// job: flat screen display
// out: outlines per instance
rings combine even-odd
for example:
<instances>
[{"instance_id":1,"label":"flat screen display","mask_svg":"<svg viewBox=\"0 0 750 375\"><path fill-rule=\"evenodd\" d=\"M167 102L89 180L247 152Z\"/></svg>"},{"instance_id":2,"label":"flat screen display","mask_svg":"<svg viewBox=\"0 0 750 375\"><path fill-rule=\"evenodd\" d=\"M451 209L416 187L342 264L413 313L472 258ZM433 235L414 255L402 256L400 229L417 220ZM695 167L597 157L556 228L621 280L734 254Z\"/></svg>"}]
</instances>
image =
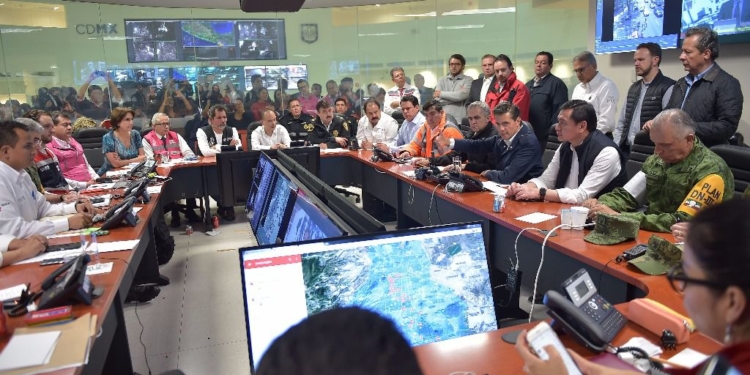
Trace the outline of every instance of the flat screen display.
<instances>
[{"instance_id":1,"label":"flat screen display","mask_svg":"<svg viewBox=\"0 0 750 375\"><path fill-rule=\"evenodd\" d=\"M267 60L286 59L285 28L284 20L278 19L246 20L220 20L202 19L180 20L168 19L164 20L153 19L149 20L125 20L128 58L130 63L141 62L191 61L210 60Z\"/></svg>"},{"instance_id":2,"label":"flat screen display","mask_svg":"<svg viewBox=\"0 0 750 375\"><path fill-rule=\"evenodd\" d=\"M744 42L750 39L750 0L684 0L682 7L682 28L683 34L689 27L702 26L707 26L713 29L722 37L720 42Z\"/></svg>"},{"instance_id":3,"label":"flat screen display","mask_svg":"<svg viewBox=\"0 0 750 375\"><path fill-rule=\"evenodd\" d=\"M266 199L266 204L261 213L255 233L258 245L265 245L277 243L280 233L286 224L284 219L287 219L296 195L297 187L285 176L281 173L276 172L274 175L270 190L270 194Z\"/></svg>"},{"instance_id":4,"label":"flat screen display","mask_svg":"<svg viewBox=\"0 0 750 375\"><path fill-rule=\"evenodd\" d=\"M682 0L597 0L595 43L595 53L599 54L635 51L639 44L649 42L657 43L664 49L677 48L680 30L681 6Z\"/></svg>"},{"instance_id":5,"label":"flat screen display","mask_svg":"<svg viewBox=\"0 0 750 375\"><path fill-rule=\"evenodd\" d=\"M274 339L308 316L340 306L358 306L375 311L393 320L413 347L419 345L495 330L497 326L481 223L469 223L340 238L268 247L240 249L240 257L251 366L255 366Z\"/></svg>"},{"instance_id":6,"label":"flat screen display","mask_svg":"<svg viewBox=\"0 0 750 375\"><path fill-rule=\"evenodd\" d=\"M258 182L257 189L250 210L253 214L251 222L251 227L254 232L257 230L260 220L263 215L263 211L266 206L270 193L272 183L275 179L275 177L278 172L273 164L269 161L267 167L262 170L262 173ZM262 154L259 163L267 156Z\"/></svg>"},{"instance_id":7,"label":"flat screen display","mask_svg":"<svg viewBox=\"0 0 750 375\"><path fill-rule=\"evenodd\" d=\"M299 193L292 209L292 210L283 241L283 243L289 243L320 239L331 238L343 236L343 231L326 215L316 206L311 202L306 199ZM302 193L302 190L297 191Z\"/></svg>"},{"instance_id":8,"label":"flat screen display","mask_svg":"<svg viewBox=\"0 0 750 375\"><path fill-rule=\"evenodd\" d=\"M258 192L264 172L268 171L269 175L271 173L270 171L275 168L275 167L266 154L261 154L261 155L253 175L251 187L246 205L246 211L251 212L253 211L255 203L255 198Z\"/></svg>"},{"instance_id":9,"label":"flat screen display","mask_svg":"<svg viewBox=\"0 0 750 375\"><path fill-rule=\"evenodd\" d=\"M247 89L252 87L251 76L258 74L263 78L263 86L270 90L275 90L279 88L279 81L282 77L288 81L288 89L293 90L298 90L297 83L300 79L308 79L307 65L303 64L296 65L264 66L253 65L255 66L245 66L244 70Z\"/></svg>"}]
</instances>

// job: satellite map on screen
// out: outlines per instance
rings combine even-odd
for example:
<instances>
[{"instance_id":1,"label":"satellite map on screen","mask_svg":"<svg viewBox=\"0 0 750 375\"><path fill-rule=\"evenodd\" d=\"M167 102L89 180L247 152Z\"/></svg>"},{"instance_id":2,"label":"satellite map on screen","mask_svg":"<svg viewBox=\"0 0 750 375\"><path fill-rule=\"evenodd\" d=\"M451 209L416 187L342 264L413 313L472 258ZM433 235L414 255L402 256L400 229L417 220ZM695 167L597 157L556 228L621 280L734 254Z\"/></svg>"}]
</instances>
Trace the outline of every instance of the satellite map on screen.
<instances>
[{"instance_id":1,"label":"satellite map on screen","mask_svg":"<svg viewBox=\"0 0 750 375\"><path fill-rule=\"evenodd\" d=\"M435 238L376 244L349 250L310 253L302 255L302 263L306 292L307 307L309 315L340 306L354 305L374 310L394 320L409 341L414 346L497 329L483 240L481 235L458 235Z\"/></svg>"},{"instance_id":2,"label":"satellite map on screen","mask_svg":"<svg viewBox=\"0 0 750 375\"><path fill-rule=\"evenodd\" d=\"M234 22L230 21L182 21L183 47L223 47L235 45Z\"/></svg>"}]
</instances>

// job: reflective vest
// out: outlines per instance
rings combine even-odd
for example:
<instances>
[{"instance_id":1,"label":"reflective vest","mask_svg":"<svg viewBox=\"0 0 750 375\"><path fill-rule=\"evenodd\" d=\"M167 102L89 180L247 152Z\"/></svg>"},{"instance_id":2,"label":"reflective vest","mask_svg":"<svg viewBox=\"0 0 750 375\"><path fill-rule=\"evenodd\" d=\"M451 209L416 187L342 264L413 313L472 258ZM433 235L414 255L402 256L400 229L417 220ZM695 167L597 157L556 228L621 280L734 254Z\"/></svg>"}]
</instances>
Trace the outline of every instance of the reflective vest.
<instances>
[{"instance_id":1,"label":"reflective vest","mask_svg":"<svg viewBox=\"0 0 750 375\"><path fill-rule=\"evenodd\" d=\"M64 144L63 142L55 138L48 145L48 149L57 157L60 167L65 178L77 181L84 182L91 180L92 176L90 175L82 147L72 136L69 140L69 146Z\"/></svg>"},{"instance_id":2,"label":"reflective vest","mask_svg":"<svg viewBox=\"0 0 750 375\"><path fill-rule=\"evenodd\" d=\"M167 153L171 159L181 158L181 154L178 135L174 131L169 131L166 136L166 147L162 140L155 131L151 131L145 136L145 140L151 145L154 155L161 155Z\"/></svg>"},{"instance_id":3,"label":"reflective vest","mask_svg":"<svg viewBox=\"0 0 750 375\"><path fill-rule=\"evenodd\" d=\"M46 188L66 188L68 184L63 175L58 162L54 154L46 148L42 151L37 150L37 153L34 159L36 167L37 167L42 184Z\"/></svg>"}]
</instances>

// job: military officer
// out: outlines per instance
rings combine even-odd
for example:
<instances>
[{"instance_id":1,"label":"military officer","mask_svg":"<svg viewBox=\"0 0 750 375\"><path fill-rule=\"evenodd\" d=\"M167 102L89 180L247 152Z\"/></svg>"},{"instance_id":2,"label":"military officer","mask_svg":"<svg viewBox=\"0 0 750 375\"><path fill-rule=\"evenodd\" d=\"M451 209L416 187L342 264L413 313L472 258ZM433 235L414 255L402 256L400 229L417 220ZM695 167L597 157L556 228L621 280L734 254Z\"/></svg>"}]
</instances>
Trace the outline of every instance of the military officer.
<instances>
[{"instance_id":1,"label":"military officer","mask_svg":"<svg viewBox=\"0 0 750 375\"><path fill-rule=\"evenodd\" d=\"M601 213L627 216L639 220L641 229L664 232L669 232L671 226L678 222L688 221L703 207L717 204L732 197L734 192L734 178L727 164L717 155L704 146L695 136L695 124L688 114L678 109L671 109L661 112L653 121L650 136L655 145L654 155L650 156L642 166L642 170L631 179L623 188L617 188L611 192L603 195L597 200L591 199L584 202L584 206L589 207L591 216ZM638 208L645 204L649 205L645 211L639 213Z\"/></svg>"},{"instance_id":2,"label":"military officer","mask_svg":"<svg viewBox=\"0 0 750 375\"><path fill-rule=\"evenodd\" d=\"M313 130L313 117L305 113L303 113L301 103L297 98L289 100L289 113L286 114L279 119L279 123L283 125L288 131L291 141L291 147L296 147L303 146L308 136Z\"/></svg>"},{"instance_id":3,"label":"military officer","mask_svg":"<svg viewBox=\"0 0 750 375\"><path fill-rule=\"evenodd\" d=\"M350 136L350 123L342 117L335 115L334 117L333 108L326 100L320 100L316 106L318 116L313 123L313 129L308 135L307 141L313 145L320 145L321 148L336 148L347 147Z\"/></svg>"}]
</instances>

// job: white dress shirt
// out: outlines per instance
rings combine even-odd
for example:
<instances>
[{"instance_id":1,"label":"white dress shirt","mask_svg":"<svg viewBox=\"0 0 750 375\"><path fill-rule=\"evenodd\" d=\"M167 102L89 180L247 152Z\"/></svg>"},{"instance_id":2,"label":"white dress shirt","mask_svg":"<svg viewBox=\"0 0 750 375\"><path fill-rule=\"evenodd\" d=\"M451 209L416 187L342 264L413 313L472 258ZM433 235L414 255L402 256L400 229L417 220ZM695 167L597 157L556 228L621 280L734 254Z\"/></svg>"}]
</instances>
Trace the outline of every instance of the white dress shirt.
<instances>
[{"instance_id":1,"label":"white dress shirt","mask_svg":"<svg viewBox=\"0 0 750 375\"><path fill-rule=\"evenodd\" d=\"M217 145L209 146L207 136L203 130L203 128L199 128L196 134L199 148L203 156L207 157L214 156L221 152L222 139L223 135L222 133L214 133L217 141ZM232 128L233 133L232 138L237 141L236 150L243 146L240 139L236 128Z\"/></svg>"},{"instance_id":2,"label":"white dress shirt","mask_svg":"<svg viewBox=\"0 0 750 375\"><path fill-rule=\"evenodd\" d=\"M622 166L620 165L619 152L613 147L606 147L602 149L595 159L593 164L579 186L578 181L580 168L578 157L572 145L569 145L573 151L572 162L570 172L563 189L555 189L562 203L577 204L581 204L586 200L594 197L616 177L620 173ZM540 177L532 179L529 182L533 183L540 188L554 189L560 166L560 149L561 145L556 151L549 165Z\"/></svg>"},{"instance_id":3,"label":"white dress shirt","mask_svg":"<svg viewBox=\"0 0 750 375\"><path fill-rule=\"evenodd\" d=\"M398 123L390 116L382 112L381 112L379 121L375 127L372 126L367 116L363 116L359 121L356 137L360 144L364 139L374 144L377 143L384 143L390 145L395 144L398 134Z\"/></svg>"},{"instance_id":4,"label":"white dress shirt","mask_svg":"<svg viewBox=\"0 0 750 375\"><path fill-rule=\"evenodd\" d=\"M175 132L178 138L179 147L182 157L194 156L194 153L181 135ZM146 158L150 159L154 159L154 154L153 149L150 143L144 137L142 144ZM217 135L217 139L221 138Z\"/></svg>"},{"instance_id":5,"label":"white dress shirt","mask_svg":"<svg viewBox=\"0 0 750 375\"><path fill-rule=\"evenodd\" d=\"M490 85L494 76L492 75L488 77L484 77L483 80L482 87L480 93L480 101L485 102L486 95L490 87Z\"/></svg>"},{"instance_id":6,"label":"white dress shirt","mask_svg":"<svg viewBox=\"0 0 750 375\"><path fill-rule=\"evenodd\" d=\"M3 264L3 253L7 252L9 248L10 244L16 237L10 235L0 234L0 268Z\"/></svg>"},{"instance_id":7,"label":"white dress shirt","mask_svg":"<svg viewBox=\"0 0 750 375\"><path fill-rule=\"evenodd\" d=\"M69 230L67 217L42 222L37 220L44 217L76 214L75 203L65 204L51 204L47 202L43 194L39 193L31 179L25 170L18 172L3 162L0 162L0 233L14 236L18 238L25 238L34 234L47 235Z\"/></svg>"},{"instance_id":8,"label":"white dress shirt","mask_svg":"<svg viewBox=\"0 0 750 375\"><path fill-rule=\"evenodd\" d=\"M577 99L584 100L593 105L597 115L597 129L606 134L614 131L617 124L616 114L617 108L617 103L619 100L619 92L615 84L609 79L605 77L598 71L596 75L588 84L580 83L575 86L571 99Z\"/></svg>"},{"instance_id":9,"label":"white dress shirt","mask_svg":"<svg viewBox=\"0 0 750 375\"><path fill-rule=\"evenodd\" d=\"M395 86L386 91L386 95L384 101L382 111L390 115L397 111L400 111L400 105L395 108L391 108L391 103L396 102L400 104L401 98L406 95L410 95L414 96L418 99L419 103L422 103L420 96L419 90L415 87L405 83L403 89L399 89L399 87Z\"/></svg>"},{"instance_id":10,"label":"white dress shirt","mask_svg":"<svg viewBox=\"0 0 750 375\"><path fill-rule=\"evenodd\" d=\"M287 130L284 126L277 124L274 129L273 133L269 136L262 125L257 127L251 134L251 144L252 150L266 150L271 149L271 147L277 144L283 144L289 148L291 144L291 140Z\"/></svg>"}]
</instances>

